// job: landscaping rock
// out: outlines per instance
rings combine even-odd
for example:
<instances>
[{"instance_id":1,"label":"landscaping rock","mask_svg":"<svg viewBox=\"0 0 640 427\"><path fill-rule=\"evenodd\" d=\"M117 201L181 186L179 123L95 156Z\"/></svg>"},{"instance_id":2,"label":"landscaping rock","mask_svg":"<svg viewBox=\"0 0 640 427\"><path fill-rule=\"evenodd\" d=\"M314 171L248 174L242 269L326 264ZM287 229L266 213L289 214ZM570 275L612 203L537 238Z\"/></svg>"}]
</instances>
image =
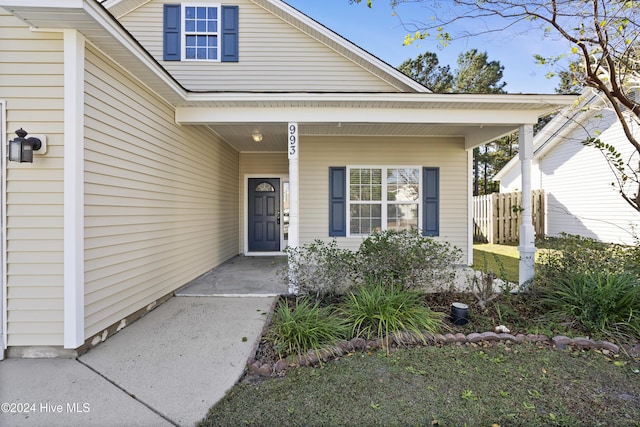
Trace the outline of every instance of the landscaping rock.
<instances>
[{"instance_id":1,"label":"landscaping rock","mask_svg":"<svg viewBox=\"0 0 640 427\"><path fill-rule=\"evenodd\" d=\"M487 332L480 334L481 339L484 341L497 341L500 339L496 333L494 332Z\"/></svg>"},{"instance_id":2,"label":"landscaping rock","mask_svg":"<svg viewBox=\"0 0 640 427\"><path fill-rule=\"evenodd\" d=\"M448 333L444 335L444 343L452 343L456 342L455 336L453 334L449 333Z\"/></svg>"},{"instance_id":3,"label":"landscaping rock","mask_svg":"<svg viewBox=\"0 0 640 427\"><path fill-rule=\"evenodd\" d=\"M464 334L460 333L458 333L454 335L455 341L458 342L463 343L467 342L467 338Z\"/></svg>"},{"instance_id":4,"label":"landscaping rock","mask_svg":"<svg viewBox=\"0 0 640 427\"><path fill-rule=\"evenodd\" d=\"M350 340L350 342L354 349L358 350L362 350L366 348L367 342L365 339L361 338L354 338Z\"/></svg>"},{"instance_id":5,"label":"landscaping rock","mask_svg":"<svg viewBox=\"0 0 640 427\"><path fill-rule=\"evenodd\" d=\"M254 362L248 365L248 367L249 371L255 374L258 374L261 366L261 363L258 361L254 361Z\"/></svg>"},{"instance_id":6,"label":"landscaping rock","mask_svg":"<svg viewBox=\"0 0 640 427\"><path fill-rule=\"evenodd\" d=\"M546 343L550 341L548 337L546 335L542 335L531 334L527 335L527 339L529 342L536 343Z\"/></svg>"},{"instance_id":7,"label":"landscaping rock","mask_svg":"<svg viewBox=\"0 0 640 427\"><path fill-rule=\"evenodd\" d=\"M444 335L440 334L436 334L435 336L434 334L434 339L436 343L445 343L445 339Z\"/></svg>"},{"instance_id":8,"label":"landscaping rock","mask_svg":"<svg viewBox=\"0 0 640 427\"><path fill-rule=\"evenodd\" d=\"M527 337L523 334L517 334L515 337L516 342L518 343L522 343L526 341L527 341Z\"/></svg>"},{"instance_id":9,"label":"landscaping rock","mask_svg":"<svg viewBox=\"0 0 640 427\"><path fill-rule=\"evenodd\" d=\"M517 342L517 341L516 337L510 334L506 333L501 333L497 335L500 340L502 341Z\"/></svg>"},{"instance_id":10,"label":"landscaping rock","mask_svg":"<svg viewBox=\"0 0 640 427\"><path fill-rule=\"evenodd\" d=\"M610 351L611 353L618 354L620 349L619 350L619 346L613 343L606 341L604 341L600 340L602 341L597 341L596 343L600 349Z\"/></svg>"},{"instance_id":11,"label":"landscaping rock","mask_svg":"<svg viewBox=\"0 0 640 427\"><path fill-rule=\"evenodd\" d=\"M269 364L266 363L262 365L258 369L256 373L262 376L267 377L271 376L273 372L273 367Z\"/></svg>"},{"instance_id":12,"label":"landscaping rock","mask_svg":"<svg viewBox=\"0 0 640 427\"><path fill-rule=\"evenodd\" d=\"M285 359L279 359L275 364L273 370L276 372L282 372L286 370L289 366L289 362Z\"/></svg>"},{"instance_id":13,"label":"landscaping rock","mask_svg":"<svg viewBox=\"0 0 640 427\"><path fill-rule=\"evenodd\" d=\"M466 336L467 341L472 343L476 343L481 341L483 340L481 334L477 333L470 333L470 334Z\"/></svg>"},{"instance_id":14,"label":"landscaping rock","mask_svg":"<svg viewBox=\"0 0 640 427\"><path fill-rule=\"evenodd\" d=\"M572 345L573 341L573 340L565 336L557 336L552 339L553 346L554 345L557 349L561 350L565 350L566 349L568 345Z\"/></svg>"},{"instance_id":15,"label":"landscaping rock","mask_svg":"<svg viewBox=\"0 0 640 427\"><path fill-rule=\"evenodd\" d=\"M353 351L354 349L353 345L348 341L346 340L344 340L337 343L337 346L341 349L346 353Z\"/></svg>"},{"instance_id":16,"label":"landscaping rock","mask_svg":"<svg viewBox=\"0 0 640 427\"><path fill-rule=\"evenodd\" d=\"M587 338L582 337L578 337L573 339L573 345L582 348L587 348L591 349L597 347L594 341Z\"/></svg>"}]
</instances>

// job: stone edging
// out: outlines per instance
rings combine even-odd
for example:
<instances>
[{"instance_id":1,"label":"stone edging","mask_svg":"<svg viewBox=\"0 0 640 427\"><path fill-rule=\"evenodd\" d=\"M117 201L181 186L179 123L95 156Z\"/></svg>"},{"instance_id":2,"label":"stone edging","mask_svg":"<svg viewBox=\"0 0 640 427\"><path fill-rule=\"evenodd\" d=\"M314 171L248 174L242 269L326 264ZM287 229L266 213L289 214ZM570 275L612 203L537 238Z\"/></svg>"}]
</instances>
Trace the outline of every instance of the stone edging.
<instances>
[{"instance_id":1,"label":"stone edging","mask_svg":"<svg viewBox=\"0 0 640 427\"><path fill-rule=\"evenodd\" d=\"M266 377L276 374L281 374L289 368L300 366L312 366L349 353L353 351L407 346L412 345L476 344L485 343L489 345L501 342L528 343L553 346L559 350L565 350L568 346L584 349L596 349L613 354L619 354L619 346L611 342L600 340L595 341L584 337L570 338L563 336L557 336L550 338L545 335L528 334L530 335L488 332L482 333L471 333L467 335L460 333L435 334L435 335L426 334L422 337L412 333L405 332L396 335L369 341L362 338L354 338L348 341L341 341L336 346L324 348L317 351L309 351L307 354L279 360L274 363L262 363L256 360L254 351L247 363L247 368L251 373Z\"/></svg>"}]
</instances>

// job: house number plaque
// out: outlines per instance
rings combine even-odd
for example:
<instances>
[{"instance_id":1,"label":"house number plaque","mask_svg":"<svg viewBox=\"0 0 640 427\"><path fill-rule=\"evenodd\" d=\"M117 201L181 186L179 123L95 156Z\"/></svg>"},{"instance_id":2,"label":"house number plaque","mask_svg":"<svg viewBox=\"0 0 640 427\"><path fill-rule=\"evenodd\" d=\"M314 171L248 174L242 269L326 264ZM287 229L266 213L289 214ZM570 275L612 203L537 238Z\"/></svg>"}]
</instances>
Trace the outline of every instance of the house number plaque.
<instances>
[{"instance_id":1,"label":"house number plaque","mask_svg":"<svg viewBox=\"0 0 640 427\"><path fill-rule=\"evenodd\" d=\"M288 159L298 159L298 127L297 123L288 123Z\"/></svg>"}]
</instances>

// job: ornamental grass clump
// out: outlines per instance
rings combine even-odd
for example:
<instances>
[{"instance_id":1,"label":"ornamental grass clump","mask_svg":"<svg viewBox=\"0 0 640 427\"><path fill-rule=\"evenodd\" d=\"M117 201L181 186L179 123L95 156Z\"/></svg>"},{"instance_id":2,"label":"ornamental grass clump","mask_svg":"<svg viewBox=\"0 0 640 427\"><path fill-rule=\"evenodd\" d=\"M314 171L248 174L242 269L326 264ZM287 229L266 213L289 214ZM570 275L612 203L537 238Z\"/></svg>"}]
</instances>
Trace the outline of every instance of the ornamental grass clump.
<instances>
[{"instance_id":1,"label":"ornamental grass clump","mask_svg":"<svg viewBox=\"0 0 640 427\"><path fill-rule=\"evenodd\" d=\"M421 292L402 288L398 285L379 283L363 285L353 292L349 292L342 306L342 311L352 329L352 335L370 339L387 337L403 331L412 332L426 342L425 332L434 333L441 329L443 324L444 314L432 311L424 304Z\"/></svg>"},{"instance_id":2,"label":"ornamental grass clump","mask_svg":"<svg viewBox=\"0 0 640 427\"><path fill-rule=\"evenodd\" d=\"M595 335L603 334L617 336L631 335L640 338L640 281L634 275L626 273L603 273L585 272L583 273L573 273L560 278L556 281L547 284L540 290L543 302L549 309L551 313L573 319L589 333Z\"/></svg>"},{"instance_id":3,"label":"ornamental grass clump","mask_svg":"<svg viewBox=\"0 0 640 427\"><path fill-rule=\"evenodd\" d=\"M292 307L285 299L279 302L274 312L270 329L265 338L272 342L275 350L280 357L297 354L301 356L310 350L317 351L325 346L330 346L345 338L349 332L349 328L342 317L336 313L333 307L329 306L321 307L317 302L313 303L307 298L297 299Z\"/></svg>"}]
</instances>

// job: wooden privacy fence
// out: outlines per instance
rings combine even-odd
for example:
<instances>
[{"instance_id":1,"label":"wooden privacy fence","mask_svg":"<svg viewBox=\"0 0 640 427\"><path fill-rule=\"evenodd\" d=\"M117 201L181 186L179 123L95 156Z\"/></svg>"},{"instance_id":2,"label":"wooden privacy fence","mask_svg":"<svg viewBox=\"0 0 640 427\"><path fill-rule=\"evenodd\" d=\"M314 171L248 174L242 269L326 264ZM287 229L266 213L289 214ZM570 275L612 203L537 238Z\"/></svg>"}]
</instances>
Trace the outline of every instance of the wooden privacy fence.
<instances>
[{"instance_id":1,"label":"wooden privacy fence","mask_svg":"<svg viewBox=\"0 0 640 427\"><path fill-rule=\"evenodd\" d=\"M476 242L500 244L519 243L519 232L521 221L522 192L517 192L511 193L495 193L488 195L473 197L474 241ZM544 190L533 190L532 195L533 224L537 238L544 235Z\"/></svg>"}]
</instances>

